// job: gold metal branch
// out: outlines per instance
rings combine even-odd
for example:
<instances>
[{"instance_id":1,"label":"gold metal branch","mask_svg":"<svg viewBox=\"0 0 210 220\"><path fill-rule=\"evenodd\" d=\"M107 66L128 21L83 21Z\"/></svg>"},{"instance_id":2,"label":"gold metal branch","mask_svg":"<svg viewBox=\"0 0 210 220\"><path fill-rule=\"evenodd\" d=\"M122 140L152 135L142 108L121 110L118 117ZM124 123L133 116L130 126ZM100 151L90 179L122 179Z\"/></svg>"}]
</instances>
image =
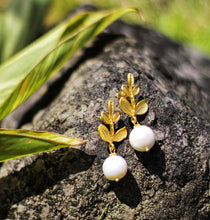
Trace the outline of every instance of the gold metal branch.
<instances>
[{"instance_id":1,"label":"gold metal branch","mask_svg":"<svg viewBox=\"0 0 210 220\"><path fill-rule=\"evenodd\" d=\"M145 114L148 110L148 106L144 99L139 102L136 105L134 96L138 94L139 94L140 90L139 86L137 85L134 86L134 78L133 74L129 73L128 72L127 78L128 82L128 86L127 86L123 84L121 87L121 91L117 94L117 98L119 99L119 104L122 111L127 114L131 116L131 122L135 125L133 126L138 126L139 124L137 120L136 115L141 115Z\"/></svg>"},{"instance_id":2,"label":"gold metal branch","mask_svg":"<svg viewBox=\"0 0 210 220\"><path fill-rule=\"evenodd\" d=\"M98 126L98 130L99 134L102 139L103 140L109 143L109 149L111 154L115 154L115 147L113 143L114 142L119 142L126 138L127 136L127 131L126 127L124 127L120 129L115 133L114 128L114 123L119 121L120 119L120 113L118 112L114 113L114 102L111 100L109 100L108 105L108 115L106 112L102 112L101 115L100 120L104 123L109 125L110 129L110 130L104 125L102 124Z\"/></svg>"}]
</instances>

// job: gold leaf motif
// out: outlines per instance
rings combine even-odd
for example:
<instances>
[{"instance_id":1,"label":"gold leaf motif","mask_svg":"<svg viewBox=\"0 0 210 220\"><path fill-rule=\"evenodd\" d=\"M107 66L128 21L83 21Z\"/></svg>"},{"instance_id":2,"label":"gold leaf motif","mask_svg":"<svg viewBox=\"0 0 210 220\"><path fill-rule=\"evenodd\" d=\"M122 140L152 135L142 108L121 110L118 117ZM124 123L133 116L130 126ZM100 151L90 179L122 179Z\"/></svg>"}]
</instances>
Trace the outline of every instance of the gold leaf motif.
<instances>
[{"instance_id":1,"label":"gold leaf motif","mask_svg":"<svg viewBox=\"0 0 210 220\"><path fill-rule=\"evenodd\" d=\"M114 134L114 136L112 140L114 142L119 142L126 138L127 136L127 131L126 127L124 127L120 129Z\"/></svg>"},{"instance_id":2,"label":"gold leaf motif","mask_svg":"<svg viewBox=\"0 0 210 220\"><path fill-rule=\"evenodd\" d=\"M137 95L140 91L140 89L138 85L134 86L132 93L133 91L133 95Z\"/></svg>"},{"instance_id":3,"label":"gold leaf motif","mask_svg":"<svg viewBox=\"0 0 210 220\"><path fill-rule=\"evenodd\" d=\"M121 89L125 95L129 97L130 95L130 93L128 87L125 85L123 85L122 84Z\"/></svg>"},{"instance_id":4,"label":"gold leaf motif","mask_svg":"<svg viewBox=\"0 0 210 220\"><path fill-rule=\"evenodd\" d=\"M100 120L106 124L110 124L110 122L111 122L109 117L107 113L103 112L101 114Z\"/></svg>"},{"instance_id":5,"label":"gold leaf motif","mask_svg":"<svg viewBox=\"0 0 210 220\"><path fill-rule=\"evenodd\" d=\"M122 91L118 93L117 94L117 98L120 99L121 97L125 97L127 95Z\"/></svg>"},{"instance_id":6,"label":"gold leaf motif","mask_svg":"<svg viewBox=\"0 0 210 220\"><path fill-rule=\"evenodd\" d=\"M132 87L134 84L134 79L133 74L129 73L128 72L127 78L129 87Z\"/></svg>"},{"instance_id":7,"label":"gold leaf motif","mask_svg":"<svg viewBox=\"0 0 210 220\"><path fill-rule=\"evenodd\" d=\"M123 112L131 116L135 115L134 114L134 110L129 102L126 98L122 97L119 102L120 107Z\"/></svg>"},{"instance_id":8,"label":"gold leaf motif","mask_svg":"<svg viewBox=\"0 0 210 220\"><path fill-rule=\"evenodd\" d=\"M118 112L117 111L114 115L112 120L114 121L112 122L116 122L120 120L120 113Z\"/></svg>"},{"instance_id":9,"label":"gold leaf motif","mask_svg":"<svg viewBox=\"0 0 210 220\"><path fill-rule=\"evenodd\" d=\"M113 115L114 113L114 103L111 99L110 101L109 99L108 106L109 115Z\"/></svg>"},{"instance_id":10,"label":"gold leaf motif","mask_svg":"<svg viewBox=\"0 0 210 220\"><path fill-rule=\"evenodd\" d=\"M102 124L98 126L98 132L102 140L103 140L111 144L112 143L109 131L107 127L104 125Z\"/></svg>"},{"instance_id":11,"label":"gold leaf motif","mask_svg":"<svg viewBox=\"0 0 210 220\"><path fill-rule=\"evenodd\" d=\"M148 110L148 106L146 102L144 101L146 100L140 100L142 101L138 102L137 106L136 104L135 113L137 115L141 115L145 114Z\"/></svg>"}]
</instances>

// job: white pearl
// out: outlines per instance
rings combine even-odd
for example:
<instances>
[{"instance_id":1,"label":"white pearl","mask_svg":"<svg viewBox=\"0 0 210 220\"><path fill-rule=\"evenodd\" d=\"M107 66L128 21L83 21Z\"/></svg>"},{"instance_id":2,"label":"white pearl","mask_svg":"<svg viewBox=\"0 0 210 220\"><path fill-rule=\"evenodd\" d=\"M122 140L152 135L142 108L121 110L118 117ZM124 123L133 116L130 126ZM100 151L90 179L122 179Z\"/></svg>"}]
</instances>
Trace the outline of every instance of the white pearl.
<instances>
[{"instance_id":1,"label":"white pearl","mask_svg":"<svg viewBox=\"0 0 210 220\"><path fill-rule=\"evenodd\" d=\"M104 162L102 167L103 171L104 174L107 179L113 181L118 181L126 175L127 171L127 164L126 160L122 157L118 155L114 154L112 155L110 155Z\"/></svg>"},{"instance_id":2,"label":"white pearl","mask_svg":"<svg viewBox=\"0 0 210 220\"><path fill-rule=\"evenodd\" d=\"M153 131L150 127L143 125L142 125L134 128L131 132L129 138L130 145L137 151L144 152L144 151L148 151L152 148L155 143L155 136Z\"/></svg>"}]
</instances>

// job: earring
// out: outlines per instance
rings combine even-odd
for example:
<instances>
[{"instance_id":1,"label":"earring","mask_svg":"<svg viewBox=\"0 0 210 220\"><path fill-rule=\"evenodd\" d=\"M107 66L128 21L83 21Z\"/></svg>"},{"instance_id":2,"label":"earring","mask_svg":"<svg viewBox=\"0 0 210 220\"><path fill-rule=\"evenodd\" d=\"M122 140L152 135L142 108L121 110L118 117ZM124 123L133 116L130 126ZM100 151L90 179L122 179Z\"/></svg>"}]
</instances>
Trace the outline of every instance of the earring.
<instances>
[{"instance_id":1,"label":"earring","mask_svg":"<svg viewBox=\"0 0 210 220\"><path fill-rule=\"evenodd\" d=\"M142 100L136 104L135 105L135 101L134 96L138 94L140 91L138 84L134 86L134 78L133 74L129 73L127 76L128 84L128 88L125 84L121 86L121 90L122 91L117 94L117 98L119 99L119 104L122 111L127 114L131 116L131 122L133 123L134 127L129 136L129 140L130 144L135 150L143 152L146 151L146 152L150 150L153 146L155 142L155 136L153 131L150 127L143 125L141 125L138 123L136 115L141 115L145 114L148 110L148 106L144 99Z\"/></svg>"},{"instance_id":2,"label":"earring","mask_svg":"<svg viewBox=\"0 0 210 220\"><path fill-rule=\"evenodd\" d=\"M109 149L110 153L108 158L104 161L103 166L102 165L103 172L106 178L113 181L118 181L126 175L127 171L127 165L126 160L122 157L118 155L117 155L115 147L113 143L114 142L119 142L126 138L127 136L127 131L126 127L124 127L120 129L115 133L114 128L114 123L119 121L120 119L120 113L118 112L114 113L114 103L111 99L108 103L108 114L104 112L101 113L101 115L100 120L104 123L110 126L110 131L104 124L100 124L98 127L98 131L100 136L104 141L109 143Z\"/></svg>"}]
</instances>

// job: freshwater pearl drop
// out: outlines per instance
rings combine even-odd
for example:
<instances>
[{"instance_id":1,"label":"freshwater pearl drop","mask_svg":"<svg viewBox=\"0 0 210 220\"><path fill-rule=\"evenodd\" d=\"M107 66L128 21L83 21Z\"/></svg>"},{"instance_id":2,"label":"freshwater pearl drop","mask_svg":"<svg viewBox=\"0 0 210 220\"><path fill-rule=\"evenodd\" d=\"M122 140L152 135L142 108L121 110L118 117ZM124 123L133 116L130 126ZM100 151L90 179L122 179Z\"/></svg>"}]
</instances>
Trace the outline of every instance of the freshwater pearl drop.
<instances>
[{"instance_id":1,"label":"freshwater pearl drop","mask_svg":"<svg viewBox=\"0 0 210 220\"><path fill-rule=\"evenodd\" d=\"M107 179L113 181L118 181L126 175L127 171L127 164L126 160L122 157L118 155L114 154L115 155L110 155L104 162L102 167L103 171L104 174Z\"/></svg>"},{"instance_id":2,"label":"freshwater pearl drop","mask_svg":"<svg viewBox=\"0 0 210 220\"><path fill-rule=\"evenodd\" d=\"M153 131L150 127L143 125L142 125L134 128L131 132L129 138L130 145L137 151L143 152L148 151L152 148L155 143L155 136Z\"/></svg>"}]
</instances>

